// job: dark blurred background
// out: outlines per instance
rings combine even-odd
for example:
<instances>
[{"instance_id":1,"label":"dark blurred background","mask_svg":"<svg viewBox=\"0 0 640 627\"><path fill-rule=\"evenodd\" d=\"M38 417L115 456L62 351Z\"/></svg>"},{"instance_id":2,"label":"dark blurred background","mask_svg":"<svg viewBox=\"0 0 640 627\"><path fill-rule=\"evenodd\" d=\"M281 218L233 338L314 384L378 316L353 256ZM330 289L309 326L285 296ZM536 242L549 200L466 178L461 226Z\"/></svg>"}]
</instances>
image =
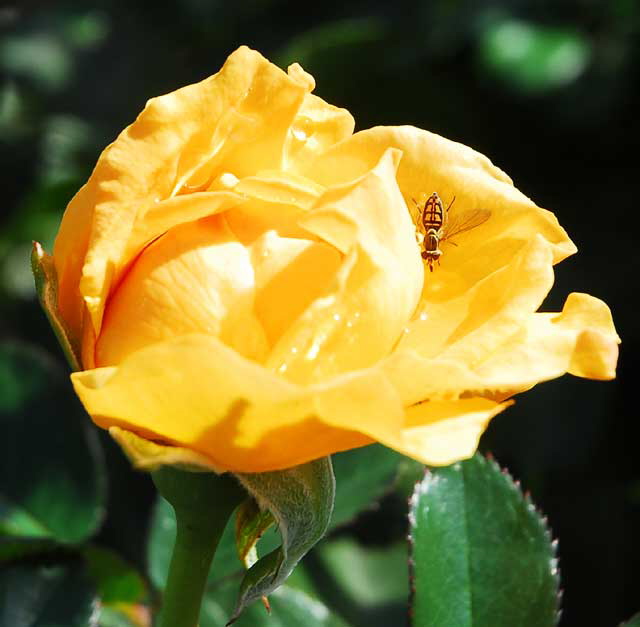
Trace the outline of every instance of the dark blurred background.
<instances>
[{"instance_id":1,"label":"dark blurred background","mask_svg":"<svg viewBox=\"0 0 640 627\"><path fill-rule=\"evenodd\" d=\"M638 370L637 279L640 269L636 227L640 101L640 4L635 0L444 0L299 3L280 0L250 0L234 3L211 0L184 0L150 4L107 0L84 2L13 2L0 6L0 140L2 183L0 226L0 333L3 339L36 345L61 360L61 354L36 302L28 265L31 240L39 240L50 251L63 208L90 172L102 148L136 117L147 99L213 74L235 47L246 42L283 67L296 60L317 79L317 95L352 112L360 129L375 125L413 124L471 146L492 158L539 205L553 210L578 246L580 252L556 268L556 284L545 306L557 311L570 291L585 291L609 303L622 341L618 380L598 383L569 377L541 385L518 399L516 406L495 418L482 444L530 490L557 537L564 590L562 626L614 626L640 608L640 468L637 451L640 433L632 392ZM153 493L148 478L132 472L117 450L102 436L113 485L127 485L127 494L111 492L101 539L137 564L143 562L142 540ZM378 508L356 521L346 532L368 546L404 537L405 501L391 493Z\"/></svg>"}]
</instances>

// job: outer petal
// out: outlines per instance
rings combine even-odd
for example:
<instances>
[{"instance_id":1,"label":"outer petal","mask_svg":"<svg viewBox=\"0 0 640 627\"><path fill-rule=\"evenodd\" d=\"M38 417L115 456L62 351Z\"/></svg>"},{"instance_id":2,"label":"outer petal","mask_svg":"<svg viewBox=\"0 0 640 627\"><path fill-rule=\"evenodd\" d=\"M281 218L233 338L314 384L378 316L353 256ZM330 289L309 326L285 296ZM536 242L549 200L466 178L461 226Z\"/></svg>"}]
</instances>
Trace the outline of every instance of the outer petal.
<instances>
[{"instance_id":1,"label":"outer petal","mask_svg":"<svg viewBox=\"0 0 640 627\"><path fill-rule=\"evenodd\" d=\"M106 428L116 426L148 439L184 447L207 457L213 466L222 470L257 472L293 466L330 453L370 443L374 439L391 440L403 427L404 413L395 391L380 374L373 372L356 373L319 386L304 388L288 382L236 353L214 338L195 334L156 344L132 354L117 367L99 369L72 374L73 384L85 407L99 425Z\"/></svg>"},{"instance_id":2,"label":"outer petal","mask_svg":"<svg viewBox=\"0 0 640 627\"><path fill-rule=\"evenodd\" d=\"M608 307L601 301L584 294L570 294L561 313L534 313L524 319L516 331L504 337L484 358L473 363L450 359L446 354L433 358L426 358L411 350L399 350L382 362L382 368L398 392L404 403L413 403L420 399L454 399L471 396L482 396L494 399L503 399L526 390L542 381L558 377L567 372L595 379L612 379L615 375L619 339L615 331Z\"/></svg>"},{"instance_id":3,"label":"outer petal","mask_svg":"<svg viewBox=\"0 0 640 627\"><path fill-rule=\"evenodd\" d=\"M259 54L243 47L231 55L219 73L202 82L149 101L137 120L120 135L102 154L88 183L80 190L67 209L54 249L54 256L60 283L59 307L69 325L80 335L83 303L88 307L95 330L99 330L105 301L113 281L117 279L129 260L126 255L131 253L129 242L137 220L157 203L183 191L196 191L220 174L230 171L238 178L262 168L281 168L283 147L288 131L310 85L308 80L298 82L271 64Z\"/></svg>"},{"instance_id":4,"label":"outer petal","mask_svg":"<svg viewBox=\"0 0 640 627\"><path fill-rule=\"evenodd\" d=\"M411 212L415 214L412 198L419 198L421 194L436 191L447 205L456 197L451 209L452 216L459 212L482 208L492 212L488 222L453 239L460 246L456 247L447 242L443 243L442 269L455 274L455 280L449 281L460 293L478 280L505 264L534 234L539 234L550 243L554 263L575 252L575 247L552 213L539 208L514 187L509 177L496 167L484 156L468 147L420 129L405 126L401 127L378 127L359 132L328 150L308 165L307 170L321 185L349 180L367 171L389 147L399 148L404 153L398 172L399 185ZM442 299L444 294L433 294L434 298ZM432 277L428 277L425 282L427 287Z\"/></svg>"},{"instance_id":5,"label":"outer petal","mask_svg":"<svg viewBox=\"0 0 640 627\"><path fill-rule=\"evenodd\" d=\"M205 456L186 448L161 444L152 441L141 437L132 432L116 427L110 427L109 432L112 437L121 447L135 467L141 470L152 471L164 465L169 465L201 470L212 471L218 473L223 472L217 467Z\"/></svg>"},{"instance_id":6,"label":"outer petal","mask_svg":"<svg viewBox=\"0 0 640 627\"><path fill-rule=\"evenodd\" d=\"M100 426L110 428L137 462L145 466L176 462L200 465L223 471L259 472L289 467L335 452L367 444L375 440L426 463L441 464L471 455L482 431L491 417L508 406L484 399L426 402L404 410L393 385L375 368L335 378L320 385L300 386L288 382L238 355L213 338L205 336L188 336L146 348L130 356L118 368L104 368L72 374L73 384L85 407ZM179 449L187 449L193 453L188 455Z\"/></svg>"},{"instance_id":7,"label":"outer petal","mask_svg":"<svg viewBox=\"0 0 640 627\"><path fill-rule=\"evenodd\" d=\"M495 377L498 363L503 371L508 369L514 377L528 372L531 378L538 376L540 380L568 372L581 377L606 380L614 378L620 340L616 332L608 305L596 298L583 293L572 293L568 297L561 313L546 313L534 314L525 329L504 343L492 358L478 365L477 369L481 376L491 375Z\"/></svg>"},{"instance_id":8,"label":"outer petal","mask_svg":"<svg viewBox=\"0 0 640 627\"><path fill-rule=\"evenodd\" d=\"M386 443L402 453L429 465L445 465L470 457L475 453L480 438L491 418L508 407L511 403L496 403L486 399L475 398L456 401L428 401L408 408L405 428L402 432L400 441Z\"/></svg>"},{"instance_id":9,"label":"outer petal","mask_svg":"<svg viewBox=\"0 0 640 627\"><path fill-rule=\"evenodd\" d=\"M417 317L409 324L398 348L414 348L422 354L433 356L437 355L473 366L477 362L483 359L507 337L519 329L526 318L538 309L553 284L552 255L548 242L540 236L534 236L508 263L476 283L457 298L441 303L422 301ZM435 281L446 280L445 273Z\"/></svg>"},{"instance_id":10,"label":"outer petal","mask_svg":"<svg viewBox=\"0 0 640 627\"><path fill-rule=\"evenodd\" d=\"M315 206L298 221L300 225L345 254L345 260L333 286L307 309L274 348L267 362L268 367L278 371L292 380L305 383L319 381L340 373L368 366L389 353L415 308L422 286L423 268L415 240L413 226L406 212L394 178L399 156L398 151L388 151L370 172L348 184L328 189Z\"/></svg>"}]
</instances>

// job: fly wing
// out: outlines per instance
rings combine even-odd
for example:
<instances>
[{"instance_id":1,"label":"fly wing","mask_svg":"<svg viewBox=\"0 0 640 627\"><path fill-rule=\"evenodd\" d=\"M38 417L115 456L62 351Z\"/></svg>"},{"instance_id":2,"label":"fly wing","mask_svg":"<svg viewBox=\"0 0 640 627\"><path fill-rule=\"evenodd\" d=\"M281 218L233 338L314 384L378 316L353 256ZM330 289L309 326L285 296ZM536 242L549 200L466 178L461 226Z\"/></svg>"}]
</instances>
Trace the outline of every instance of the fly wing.
<instances>
[{"instance_id":1,"label":"fly wing","mask_svg":"<svg viewBox=\"0 0 640 627\"><path fill-rule=\"evenodd\" d=\"M473 209L456 214L448 217L448 222L445 233L440 239L444 241L471 229L475 228L488 220L491 215L491 211L484 209Z\"/></svg>"}]
</instances>

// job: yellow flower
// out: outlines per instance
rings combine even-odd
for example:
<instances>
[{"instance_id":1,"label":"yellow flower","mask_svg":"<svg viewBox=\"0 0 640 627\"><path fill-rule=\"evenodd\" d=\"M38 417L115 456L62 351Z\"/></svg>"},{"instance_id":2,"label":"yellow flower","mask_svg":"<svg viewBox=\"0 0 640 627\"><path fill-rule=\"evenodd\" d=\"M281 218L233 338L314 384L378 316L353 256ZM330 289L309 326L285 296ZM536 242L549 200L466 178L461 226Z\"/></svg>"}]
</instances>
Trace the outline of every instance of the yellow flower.
<instances>
[{"instance_id":1,"label":"yellow flower","mask_svg":"<svg viewBox=\"0 0 640 627\"><path fill-rule=\"evenodd\" d=\"M58 278L58 309L85 370L72 374L74 388L96 424L109 429L141 467L181 461L221 470L252 472L285 468L338 451L377 441L428 464L445 464L471 455L488 420L509 405L508 397L567 372L600 380L614 377L618 341L607 305L585 294L570 294L561 313L535 313L553 284L552 265L576 251L552 213L538 207L515 188L509 177L474 150L415 127L378 127L353 134L353 116L311 94L315 81L296 64L284 72L244 46L232 54L217 75L148 102L140 116L103 152L89 180L67 207L52 255ZM417 242L413 199L436 191L446 204L455 196L450 215L480 207L491 212L488 221L442 244L442 261L429 273Z\"/></svg>"}]
</instances>

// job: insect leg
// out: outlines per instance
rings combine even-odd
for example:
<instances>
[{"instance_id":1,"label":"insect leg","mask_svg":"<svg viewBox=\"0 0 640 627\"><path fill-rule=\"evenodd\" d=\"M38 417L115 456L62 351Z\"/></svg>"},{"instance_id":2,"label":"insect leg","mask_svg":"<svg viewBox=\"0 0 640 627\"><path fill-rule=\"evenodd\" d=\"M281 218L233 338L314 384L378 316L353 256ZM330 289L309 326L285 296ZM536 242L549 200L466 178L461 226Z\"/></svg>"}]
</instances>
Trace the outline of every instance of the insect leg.
<instances>
[{"instance_id":1,"label":"insect leg","mask_svg":"<svg viewBox=\"0 0 640 627\"><path fill-rule=\"evenodd\" d=\"M454 195L451 201L447 207L446 212L448 213L449 210L455 201L456 200L456 196Z\"/></svg>"}]
</instances>

